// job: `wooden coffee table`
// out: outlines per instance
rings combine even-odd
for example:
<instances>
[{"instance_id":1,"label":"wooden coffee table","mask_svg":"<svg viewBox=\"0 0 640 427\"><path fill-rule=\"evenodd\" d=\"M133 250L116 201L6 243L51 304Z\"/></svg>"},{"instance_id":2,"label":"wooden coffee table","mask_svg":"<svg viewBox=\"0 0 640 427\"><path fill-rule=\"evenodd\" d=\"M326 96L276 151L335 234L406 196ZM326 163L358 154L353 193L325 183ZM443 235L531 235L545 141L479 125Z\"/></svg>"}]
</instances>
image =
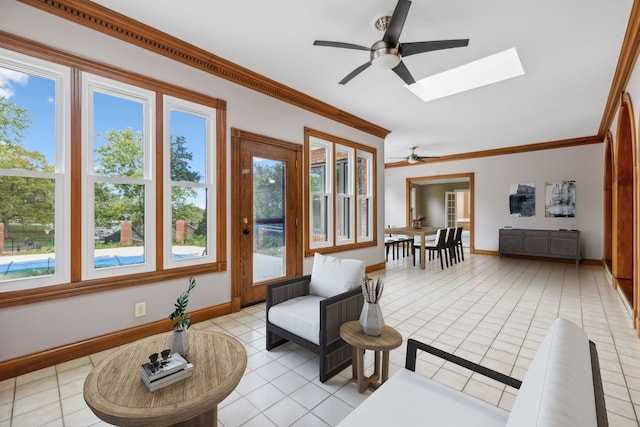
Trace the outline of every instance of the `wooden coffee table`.
<instances>
[{"instance_id":1,"label":"wooden coffee table","mask_svg":"<svg viewBox=\"0 0 640 427\"><path fill-rule=\"evenodd\" d=\"M169 347L171 333L153 336L127 345L108 356L90 372L84 383L84 398L91 410L101 419L109 423L120 426L169 426L217 426L217 405L235 389L245 370L247 362L247 355L244 346L233 337L216 332L200 331L189 331L190 350L187 357L194 366L192 376L154 392L149 392L140 377L140 365L148 361L148 356Z\"/></svg>"},{"instance_id":2,"label":"wooden coffee table","mask_svg":"<svg viewBox=\"0 0 640 427\"><path fill-rule=\"evenodd\" d=\"M399 332L389 326L385 326L379 336L370 336L365 334L362 330L358 320L354 320L341 325L339 333L341 338L346 342L352 346L352 371L353 379L358 383L358 392L362 393L368 388L376 389L388 379L389 367L389 351L398 347L402 344L403 339ZM365 377L364 370L364 354L365 350L371 350L375 352L374 357L374 371L371 376ZM382 353L382 361L379 354Z\"/></svg>"}]
</instances>

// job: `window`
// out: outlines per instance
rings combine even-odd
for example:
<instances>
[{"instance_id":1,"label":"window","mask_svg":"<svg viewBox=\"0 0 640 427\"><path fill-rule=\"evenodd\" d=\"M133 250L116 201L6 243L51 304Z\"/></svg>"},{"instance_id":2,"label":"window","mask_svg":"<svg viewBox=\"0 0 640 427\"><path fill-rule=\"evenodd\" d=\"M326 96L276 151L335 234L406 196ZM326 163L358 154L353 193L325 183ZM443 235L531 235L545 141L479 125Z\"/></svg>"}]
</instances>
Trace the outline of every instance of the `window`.
<instances>
[{"instance_id":1,"label":"window","mask_svg":"<svg viewBox=\"0 0 640 427\"><path fill-rule=\"evenodd\" d=\"M153 184L153 124L155 97L153 92L89 74L83 73L83 147L86 151L83 156L84 184L84 217L83 236L85 259L84 269L86 278L93 278L152 271L155 267L155 188Z\"/></svg>"},{"instance_id":2,"label":"window","mask_svg":"<svg viewBox=\"0 0 640 427\"><path fill-rule=\"evenodd\" d=\"M327 165L331 165L332 154L331 145L316 138L310 138L309 145L309 156L308 156L310 168L309 185L310 190L309 192L310 210L311 214L309 218L311 226L311 247L323 247L333 245L332 220L333 205L332 190L332 172L327 173Z\"/></svg>"},{"instance_id":3,"label":"window","mask_svg":"<svg viewBox=\"0 0 640 427\"><path fill-rule=\"evenodd\" d=\"M54 53L66 66L59 65L0 48L0 293L15 291L9 305L20 305L32 301L71 296L204 273L226 270L226 202L219 189L226 189L225 135L226 105L224 101L143 76L111 68L62 52ZM36 45L32 53L38 57L42 52ZM179 235L176 224L185 232Z\"/></svg>"},{"instance_id":4,"label":"window","mask_svg":"<svg viewBox=\"0 0 640 427\"><path fill-rule=\"evenodd\" d=\"M307 177L305 182L309 197L306 211L308 220L306 244L306 255L310 256L314 252L333 252L363 246L375 245L375 223L373 215L375 203L375 148L369 147L306 128L305 133L305 153L307 160Z\"/></svg>"},{"instance_id":5,"label":"window","mask_svg":"<svg viewBox=\"0 0 640 427\"><path fill-rule=\"evenodd\" d=\"M64 148L69 136L68 120L69 114L69 69L0 49L0 290L5 291L37 287L49 284L63 283L69 279L69 260L66 250L68 246L69 214L67 209L69 178L67 170L69 152Z\"/></svg>"},{"instance_id":6,"label":"window","mask_svg":"<svg viewBox=\"0 0 640 427\"><path fill-rule=\"evenodd\" d=\"M336 153L335 176L336 174L336 244L347 244L356 242L353 232L355 219L354 210L354 176L353 172L354 160L354 149L340 145L336 145L335 149Z\"/></svg>"},{"instance_id":7,"label":"window","mask_svg":"<svg viewBox=\"0 0 640 427\"><path fill-rule=\"evenodd\" d=\"M356 173L358 205L357 220L359 225L358 230L358 242L373 241L373 216L374 206L373 202L374 198L373 175L373 156L371 152L367 152L362 150L357 150L357 168Z\"/></svg>"},{"instance_id":8,"label":"window","mask_svg":"<svg viewBox=\"0 0 640 427\"><path fill-rule=\"evenodd\" d=\"M165 170L170 172L165 174L165 246L165 266L171 267L215 261L216 248L213 244L215 232L215 216L210 214L216 212L215 142L215 109L176 98L164 96L164 148Z\"/></svg>"}]
</instances>

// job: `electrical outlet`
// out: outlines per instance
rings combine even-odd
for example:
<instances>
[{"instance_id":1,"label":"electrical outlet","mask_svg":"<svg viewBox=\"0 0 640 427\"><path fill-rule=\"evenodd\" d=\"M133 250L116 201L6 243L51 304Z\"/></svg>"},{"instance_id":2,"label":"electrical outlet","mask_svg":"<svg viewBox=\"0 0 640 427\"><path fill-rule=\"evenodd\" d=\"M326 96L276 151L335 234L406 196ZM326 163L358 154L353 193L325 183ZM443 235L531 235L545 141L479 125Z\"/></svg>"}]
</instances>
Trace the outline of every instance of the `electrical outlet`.
<instances>
[{"instance_id":1,"label":"electrical outlet","mask_svg":"<svg viewBox=\"0 0 640 427\"><path fill-rule=\"evenodd\" d=\"M146 302L140 302L135 304L135 316L136 318L145 316L146 314Z\"/></svg>"}]
</instances>

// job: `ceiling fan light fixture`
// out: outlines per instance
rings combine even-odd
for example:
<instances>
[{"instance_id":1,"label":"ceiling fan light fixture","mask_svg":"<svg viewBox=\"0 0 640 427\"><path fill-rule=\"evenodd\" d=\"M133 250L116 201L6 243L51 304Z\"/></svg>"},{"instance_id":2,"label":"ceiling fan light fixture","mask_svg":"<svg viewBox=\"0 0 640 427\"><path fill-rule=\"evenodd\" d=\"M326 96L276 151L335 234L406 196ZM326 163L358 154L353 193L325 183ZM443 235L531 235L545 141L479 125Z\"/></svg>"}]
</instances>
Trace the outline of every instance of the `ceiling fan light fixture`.
<instances>
[{"instance_id":1,"label":"ceiling fan light fixture","mask_svg":"<svg viewBox=\"0 0 640 427\"><path fill-rule=\"evenodd\" d=\"M410 164L414 164L418 162L418 161L414 156L410 156L407 158L407 162Z\"/></svg>"},{"instance_id":2,"label":"ceiling fan light fixture","mask_svg":"<svg viewBox=\"0 0 640 427\"><path fill-rule=\"evenodd\" d=\"M377 41L372 47L370 57L371 63L374 67L385 70L393 69L400 63L401 59L397 48L389 45L389 44L383 41Z\"/></svg>"}]
</instances>

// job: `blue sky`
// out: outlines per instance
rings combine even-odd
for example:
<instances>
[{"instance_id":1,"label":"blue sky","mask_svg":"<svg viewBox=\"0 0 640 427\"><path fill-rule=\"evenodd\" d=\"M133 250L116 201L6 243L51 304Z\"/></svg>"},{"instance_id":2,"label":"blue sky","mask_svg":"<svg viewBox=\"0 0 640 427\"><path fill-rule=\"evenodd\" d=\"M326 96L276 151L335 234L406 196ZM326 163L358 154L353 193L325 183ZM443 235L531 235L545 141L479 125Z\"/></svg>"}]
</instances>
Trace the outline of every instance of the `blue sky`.
<instances>
[{"instance_id":1,"label":"blue sky","mask_svg":"<svg viewBox=\"0 0 640 427\"><path fill-rule=\"evenodd\" d=\"M55 84L53 80L23 73L0 67L0 95L28 110L31 117L31 124L23 134L23 144L27 149L44 153L50 166L55 163ZM143 119L141 103L97 92L94 101L94 135L105 135L108 130L131 128L142 133ZM171 135L183 135L187 141L187 150L193 154L191 168L199 172L204 179L205 167L205 138L204 119L193 115L174 111L171 116ZM103 140L97 137L96 144L101 145Z\"/></svg>"}]
</instances>

